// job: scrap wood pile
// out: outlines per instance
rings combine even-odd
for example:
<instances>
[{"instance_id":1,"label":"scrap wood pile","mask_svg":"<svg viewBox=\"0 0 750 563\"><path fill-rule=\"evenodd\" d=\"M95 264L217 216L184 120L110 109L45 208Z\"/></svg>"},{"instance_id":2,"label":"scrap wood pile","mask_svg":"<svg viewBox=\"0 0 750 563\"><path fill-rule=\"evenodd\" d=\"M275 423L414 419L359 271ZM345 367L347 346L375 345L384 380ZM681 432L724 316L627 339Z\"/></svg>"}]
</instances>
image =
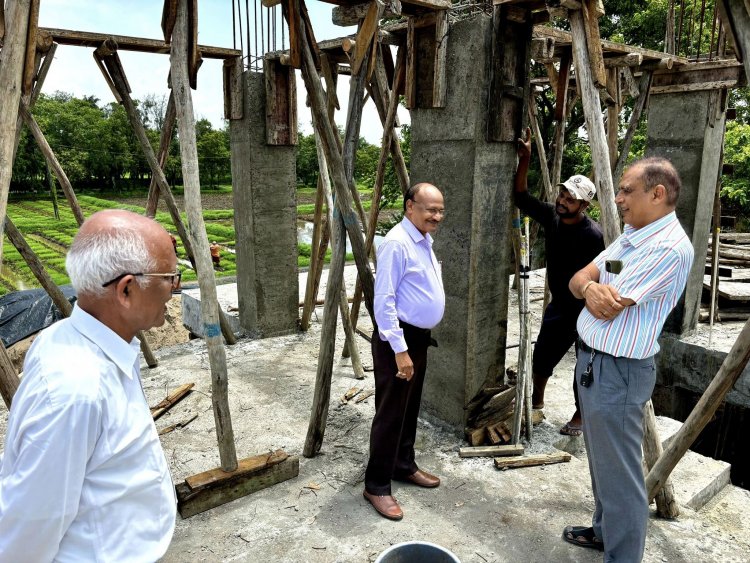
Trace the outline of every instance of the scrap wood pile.
<instances>
[{"instance_id":1,"label":"scrap wood pile","mask_svg":"<svg viewBox=\"0 0 750 563\"><path fill-rule=\"evenodd\" d=\"M750 233L720 233L717 266L718 276L715 290L717 309L715 320L745 320L750 318ZM711 267L713 252L713 245L710 239L707 254L706 271L704 277L704 306L701 311L699 319L703 322L708 322L710 318L709 310L711 299L712 282L711 277Z\"/></svg>"},{"instance_id":2,"label":"scrap wood pile","mask_svg":"<svg viewBox=\"0 0 750 563\"><path fill-rule=\"evenodd\" d=\"M467 426L465 430L465 436L471 446L494 445L508 444L512 442L515 389L515 385L504 384L496 387L490 387L482 389L467 406L466 410L470 413L467 419ZM532 415L532 424L537 425L545 418L541 410L533 410Z\"/></svg>"}]
</instances>

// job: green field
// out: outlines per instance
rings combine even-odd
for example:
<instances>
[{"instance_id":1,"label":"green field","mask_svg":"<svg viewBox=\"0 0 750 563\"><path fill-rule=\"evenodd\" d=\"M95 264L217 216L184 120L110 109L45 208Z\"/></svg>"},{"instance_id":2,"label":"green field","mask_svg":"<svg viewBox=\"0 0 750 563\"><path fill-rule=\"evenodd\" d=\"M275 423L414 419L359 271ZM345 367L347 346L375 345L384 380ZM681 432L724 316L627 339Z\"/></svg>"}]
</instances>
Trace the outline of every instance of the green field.
<instances>
[{"instance_id":1,"label":"green field","mask_svg":"<svg viewBox=\"0 0 750 563\"><path fill-rule=\"evenodd\" d=\"M24 200L8 203L8 214L39 258L56 284L61 285L69 283L65 268L65 255L78 228L72 213L62 199L59 207L60 219L55 219L52 201L38 200ZM217 277L236 275L234 213L232 209L206 209L203 214L209 240L217 242L222 248L221 271L216 272ZM40 286L16 249L5 237L3 243L3 263L0 272L0 295L19 290ZM145 208L87 195L79 195L78 201L86 217L100 210L114 208L130 210L140 214L145 213ZM196 280L196 273L190 267L183 247L168 213L159 212L155 219L178 239L178 254L183 272L183 281L188 282ZM298 266L303 267L309 266L311 249L309 244L298 244ZM311 214L313 205L305 203L298 206L298 215ZM330 248L325 261L329 262ZM347 255L347 260L353 260L352 255ZM369 200L364 205L369 210ZM183 212L183 222L187 218Z\"/></svg>"}]
</instances>

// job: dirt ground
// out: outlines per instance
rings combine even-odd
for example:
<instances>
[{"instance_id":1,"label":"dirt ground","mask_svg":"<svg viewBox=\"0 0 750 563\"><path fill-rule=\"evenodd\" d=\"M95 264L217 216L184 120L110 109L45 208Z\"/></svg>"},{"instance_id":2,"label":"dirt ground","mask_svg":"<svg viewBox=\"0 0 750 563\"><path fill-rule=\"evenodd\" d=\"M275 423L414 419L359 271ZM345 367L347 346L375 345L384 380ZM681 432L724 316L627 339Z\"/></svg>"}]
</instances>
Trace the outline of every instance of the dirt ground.
<instances>
[{"instance_id":1,"label":"dirt ground","mask_svg":"<svg viewBox=\"0 0 750 563\"><path fill-rule=\"evenodd\" d=\"M349 388L374 389L371 374L361 381L354 380L349 361L338 359L344 333L339 329L325 441L319 454L310 460L302 456L316 376L322 307L318 307L309 332L262 340L243 339L226 349L234 439L239 459L280 449L300 458L300 476L187 519L178 517L173 541L163 561L167 563L200 561L297 562L371 562L390 545L409 540L429 541L447 547L465 563L574 561L578 562L601 561L601 554L566 544L559 538L564 525L588 523L593 506L583 439L560 436L558 429L573 412L571 385L572 355L567 356L548 385L546 419L536 429L527 453L549 453L562 449L574 455L569 463L504 471L495 470L491 458L460 459L457 449L465 444L459 433L433 420L420 420L416 447L418 464L442 477L442 486L431 491L396 482L393 489L406 514L404 520L394 523L379 517L362 497L374 396L360 402L339 400ZM178 385L193 382L196 390L156 422L159 429L198 417L161 438L175 483L219 465L211 401L211 378L206 347L200 339L157 349L158 368L141 367L148 403L155 404ZM748 561L750 541L741 513L707 519L686 508L678 521L651 519L645 558L646 562ZM532 290L533 335L538 327L541 290ZM367 344L359 340L364 366L372 366ZM509 343L517 342L517 321L510 319ZM371 329L367 316L360 317L363 330ZM6 417L0 415L0 436L4 436ZM507 363L515 363L517 350L510 350ZM350 293L353 269L347 268Z\"/></svg>"}]
</instances>

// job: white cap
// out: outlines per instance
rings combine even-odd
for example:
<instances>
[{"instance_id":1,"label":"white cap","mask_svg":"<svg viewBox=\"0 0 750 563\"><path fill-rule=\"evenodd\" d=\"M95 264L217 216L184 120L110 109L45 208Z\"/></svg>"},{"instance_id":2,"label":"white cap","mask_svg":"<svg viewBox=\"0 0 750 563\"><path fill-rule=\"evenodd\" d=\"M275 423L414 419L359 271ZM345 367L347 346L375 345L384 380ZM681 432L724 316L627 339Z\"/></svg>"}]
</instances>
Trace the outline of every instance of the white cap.
<instances>
[{"instance_id":1,"label":"white cap","mask_svg":"<svg viewBox=\"0 0 750 563\"><path fill-rule=\"evenodd\" d=\"M596 188L593 182L585 176L581 175L574 175L564 182L559 184L558 187L563 187L567 189L574 198L588 202L589 202L593 199L596 193Z\"/></svg>"}]
</instances>

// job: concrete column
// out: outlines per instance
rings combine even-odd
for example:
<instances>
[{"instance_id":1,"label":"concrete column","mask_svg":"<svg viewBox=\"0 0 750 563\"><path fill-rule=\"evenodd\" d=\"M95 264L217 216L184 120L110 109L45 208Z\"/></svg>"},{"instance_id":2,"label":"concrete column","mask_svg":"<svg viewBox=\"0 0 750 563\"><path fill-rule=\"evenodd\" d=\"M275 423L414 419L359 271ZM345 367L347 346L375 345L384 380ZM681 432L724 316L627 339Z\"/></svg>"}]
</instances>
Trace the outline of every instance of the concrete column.
<instances>
[{"instance_id":1,"label":"concrete column","mask_svg":"<svg viewBox=\"0 0 750 563\"><path fill-rule=\"evenodd\" d=\"M511 249L512 184L516 166L516 151L514 143L486 142L488 97L491 77L487 70L491 53L492 21L486 17L455 23L451 28L447 59L447 99L445 108L412 110L411 182L432 182L444 192L447 215L437 235L434 250L441 264L446 295L446 315L433 334L439 344L439 348L430 348L422 409L454 426L462 428L465 420L464 406L486 382L502 381L504 375L509 276L512 270Z\"/></svg>"},{"instance_id":2,"label":"concrete column","mask_svg":"<svg viewBox=\"0 0 750 563\"><path fill-rule=\"evenodd\" d=\"M696 328L700 310L700 302L715 191L720 170L725 127L726 90L713 90L652 95L649 102L647 138L645 156L657 156L667 158L675 165L682 179L682 188L676 212L682 225L693 244L695 251L695 259L684 294L665 324L665 331L680 335L690 333Z\"/></svg>"},{"instance_id":3,"label":"concrete column","mask_svg":"<svg viewBox=\"0 0 750 563\"><path fill-rule=\"evenodd\" d=\"M237 286L240 325L254 337L265 337L293 332L297 328L299 292L298 287L296 213L296 173L295 146L271 146L266 144L265 121L265 93L264 74L244 72L244 118L230 122L231 162L236 240Z\"/></svg>"}]
</instances>

